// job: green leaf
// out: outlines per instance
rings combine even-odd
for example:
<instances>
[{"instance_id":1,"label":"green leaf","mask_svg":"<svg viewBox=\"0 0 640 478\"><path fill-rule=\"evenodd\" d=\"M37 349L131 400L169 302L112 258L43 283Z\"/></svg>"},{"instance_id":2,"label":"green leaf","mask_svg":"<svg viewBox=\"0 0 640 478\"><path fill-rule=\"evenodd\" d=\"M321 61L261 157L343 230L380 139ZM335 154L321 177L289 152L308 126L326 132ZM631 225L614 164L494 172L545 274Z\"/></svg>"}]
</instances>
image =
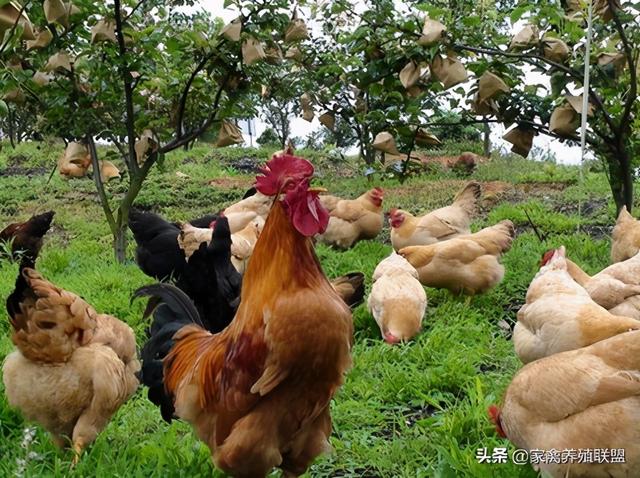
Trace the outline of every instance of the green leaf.
<instances>
[{"instance_id":1,"label":"green leaf","mask_svg":"<svg viewBox=\"0 0 640 478\"><path fill-rule=\"evenodd\" d=\"M472 27L481 25L482 21L480 17L475 15L473 16L465 17L462 19L462 23L466 26L468 27Z\"/></svg>"},{"instance_id":2,"label":"green leaf","mask_svg":"<svg viewBox=\"0 0 640 478\"><path fill-rule=\"evenodd\" d=\"M527 3L518 7L513 10L509 17L511 22L515 23L521 19L524 14L528 11L529 11L530 7Z\"/></svg>"},{"instance_id":3,"label":"green leaf","mask_svg":"<svg viewBox=\"0 0 640 478\"><path fill-rule=\"evenodd\" d=\"M181 48L180 43L176 38L172 37L171 37L166 40L165 45L166 49L169 54L174 54L180 52Z\"/></svg>"},{"instance_id":4,"label":"green leaf","mask_svg":"<svg viewBox=\"0 0 640 478\"><path fill-rule=\"evenodd\" d=\"M7 116L9 112L8 106L7 105L5 101L1 100L0 101L0 118L3 118ZM1 1L0 3L1 5Z\"/></svg>"},{"instance_id":5,"label":"green leaf","mask_svg":"<svg viewBox=\"0 0 640 478\"><path fill-rule=\"evenodd\" d=\"M562 73L557 73L552 75L550 79L551 91L553 96L556 97L561 95L564 88L568 82L568 78L565 74L561 72Z\"/></svg>"}]
</instances>

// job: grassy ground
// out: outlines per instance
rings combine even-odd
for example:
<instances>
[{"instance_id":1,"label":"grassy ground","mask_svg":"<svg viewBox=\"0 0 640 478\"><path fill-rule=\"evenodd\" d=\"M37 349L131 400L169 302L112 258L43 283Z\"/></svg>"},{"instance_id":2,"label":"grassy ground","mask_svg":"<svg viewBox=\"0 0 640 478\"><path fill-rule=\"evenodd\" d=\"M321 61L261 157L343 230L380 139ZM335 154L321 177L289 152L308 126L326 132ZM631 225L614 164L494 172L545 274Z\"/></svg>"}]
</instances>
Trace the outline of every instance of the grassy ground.
<instances>
[{"instance_id":1,"label":"grassy ground","mask_svg":"<svg viewBox=\"0 0 640 478\"><path fill-rule=\"evenodd\" d=\"M318 459L307 476L400 477L529 477L537 475L529 466L476 463L476 449L510 445L497 437L485 414L488 405L497 401L520 364L513 351L505 323L512 325L541 255L548 248L566 244L570 256L592 273L607 264L610 228L614 209L604 175L586 171L581 181L577 168L510 158L495 158L472 175L486 186L482 213L473 224L475 230L505 218L515 221L519 233L511 251L505 255L506 278L497 288L465 305L464 299L439 290L427 289L429 303L423 333L411 343L392 347L382 342L374 320L361 305L354 313L355 330L354 366L332 404L334 453ZM109 234L90 179L65 181L56 174L48 185L47 180L60 148L53 145L27 146L14 152L5 147L0 156L0 225L51 209L57 210L53 229L48 236L37 267L54 283L80 294L98 310L120 317L135 329L140 344L143 339L142 303L128 304L133 289L153 281L142 274L132 260L122 266L113 260ZM25 422L17 411L9 408L0 383L0 476L38 476L173 477L221 476L212 467L208 450L184 423L165 424L142 388L117 414L74 470L70 470L70 454L56 450L42 430ZM267 158L265 151L230 150L226 152L200 147L190 152L179 152L166 159L163 170L154 170L137 203L178 221L216 210L238 199L253 179L240 171L247 157ZM399 184L397 180L377 176L370 182L363 178L359 167L342 166L316 156L321 184L340 196L354 196L374 185L384 186L386 208L401 207L418 213L447 204L464 181L446 172L436 172ZM363 242L347 252L337 252L319 245L318 254L329 277L360 269L369 279L377 263L391 251L386 227L378 241ZM4 299L12 290L18 265L1 262L0 267L0 297ZM0 362L12 349L5 310L0 310ZM545 238L542 243L532 231L525 211ZM125 186L116 182L108 186L115 197ZM184 180L175 176L176 169L190 176Z\"/></svg>"}]
</instances>

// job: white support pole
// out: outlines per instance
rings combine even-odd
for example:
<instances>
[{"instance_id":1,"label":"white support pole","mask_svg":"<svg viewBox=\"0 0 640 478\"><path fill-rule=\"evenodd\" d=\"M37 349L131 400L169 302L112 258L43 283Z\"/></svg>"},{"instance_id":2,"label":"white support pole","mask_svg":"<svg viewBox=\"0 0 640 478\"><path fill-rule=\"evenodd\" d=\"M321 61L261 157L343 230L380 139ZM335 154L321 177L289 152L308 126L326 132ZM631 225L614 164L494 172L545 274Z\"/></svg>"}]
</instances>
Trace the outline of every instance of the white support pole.
<instances>
[{"instance_id":1,"label":"white support pole","mask_svg":"<svg viewBox=\"0 0 640 478\"><path fill-rule=\"evenodd\" d=\"M590 72L590 57L592 33L593 11L593 0L588 0L587 30L586 35L584 59L584 69L581 118L581 159L579 169L579 179L580 187L584 188L584 173L583 171L586 148L587 126L587 121L589 104ZM578 231L580 231L582 212L582 198L580 198L578 204Z\"/></svg>"}]
</instances>

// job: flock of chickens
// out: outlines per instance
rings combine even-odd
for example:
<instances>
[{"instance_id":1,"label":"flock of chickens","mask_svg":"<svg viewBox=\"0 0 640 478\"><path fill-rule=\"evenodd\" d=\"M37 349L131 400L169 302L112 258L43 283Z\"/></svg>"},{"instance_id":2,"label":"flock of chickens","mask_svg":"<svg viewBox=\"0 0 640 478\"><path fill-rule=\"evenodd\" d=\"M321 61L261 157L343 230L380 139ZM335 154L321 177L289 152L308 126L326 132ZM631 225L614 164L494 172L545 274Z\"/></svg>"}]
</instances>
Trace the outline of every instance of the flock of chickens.
<instances>
[{"instance_id":1,"label":"flock of chickens","mask_svg":"<svg viewBox=\"0 0 640 478\"><path fill-rule=\"evenodd\" d=\"M540 269L528 288L526 302L519 311L513 334L514 351L525 365L515 376L506 391L501 410L493 405L489 411L499 434L523 449L550 451L605 450L602 455L624 449L623 462L609 459L591 463L578 460L541 462L538 467L550 477L627 477L640 476L640 224L623 207L613 230L611 256L614 263L591 277L567 257L564 246L544 253Z\"/></svg>"},{"instance_id":2,"label":"flock of chickens","mask_svg":"<svg viewBox=\"0 0 640 478\"><path fill-rule=\"evenodd\" d=\"M16 286L6 302L16 348L4 361L3 378L9 403L49 431L57 445L74 449L74 462L142 382L166 422L179 418L192 424L199 438L209 446L216 466L236 477L265 476L276 466L288 476L302 475L317 455L329 449L331 422L329 404L350 366L353 331L351 309L364 301L364 274L356 272L328 280L314 251L318 241L342 250L379 235L383 226L383 191L377 187L352 200L332 196L310 185L314 170L310 163L289 153L274 154L243 199L219 212L182 224L169 222L152 212L131 211L129 226L137 242L136 261L143 272L161 282L140 288L132 297L149 297L145 317L152 316L147 339L138 356L133 330L115 317L98 313L78 295L58 288L34 269L37 257L54 215L51 211L0 231L0 241L8 241L21 260ZM627 464L610 469L607 476L632 476L628 470L640 468L640 450L632 447L638 437L640 367L632 346L639 344L640 292L640 225L624 210L614 230L614 264L591 278L565 256L564 247L546 254L540 271L531 283L513 335L515 351L526 365L508 387L502 408L490 408L498 433L523 448L627 447ZM367 304L386 342L392 344L413 339L420 331L427 304L424 285L473 296L496 286L505 274L499 257L510 248L516 232L511 221L504 221L471 234L470 225L482 192L479 184L471 181L458 193L452 204L419 217L398 209L389 211L393 252L376 266ZM565 476L567 464L546 467L553 476ZM569 476L600 476L593 465L587 471Z\"/></svg>"}]
</instances>

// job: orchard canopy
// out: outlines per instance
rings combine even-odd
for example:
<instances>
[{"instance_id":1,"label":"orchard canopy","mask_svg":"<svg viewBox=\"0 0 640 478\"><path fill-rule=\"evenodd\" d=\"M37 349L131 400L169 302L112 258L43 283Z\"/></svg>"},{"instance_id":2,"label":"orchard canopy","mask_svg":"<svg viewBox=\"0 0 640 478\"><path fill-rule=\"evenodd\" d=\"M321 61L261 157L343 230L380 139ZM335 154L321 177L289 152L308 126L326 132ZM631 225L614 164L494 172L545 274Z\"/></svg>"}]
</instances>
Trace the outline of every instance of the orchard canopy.
<instances>
[{"instance_id":1,"label":"orchard canopy","mask_svg":"<svg viewBox=\"0 0 640 478\"><path fill-rule=\"evenodd\" d=\"M637 86L640 31L638 20L640 1L594 0L591 10L583 0L522 2L510 1L401 1L385 0L285 1L225 1L225 7L237 13L237 18L227 24L192 1L120 0L100 2L86 0L0 1L0 132L14 141L52 136L85 146L94 165L109 159L126 171L127 190L117 195L95 174L96 187L113 235L117 257L124 258L128 213L150 169L169 151L211 138L221 147L242 142L237 120L262 116L284 146L290 133L289 120L298 115L309 121L315 117L338 138L355 138L363 162L373 168L385 154L400 158L395 172L403 177L412 173L412 152L439 143L435 130L463 125L501 123L507 130L504 139L513 145L511 150L526 157L539 134L578 144L584 94L588 97L587 150L604 163L616 206L631 208L639 145ZM114 145L109 158L98 158L94 143L98 140ZM590 86L585 93L583 85L585 62L589 67Z\"/></svg>"}]
</instances>

